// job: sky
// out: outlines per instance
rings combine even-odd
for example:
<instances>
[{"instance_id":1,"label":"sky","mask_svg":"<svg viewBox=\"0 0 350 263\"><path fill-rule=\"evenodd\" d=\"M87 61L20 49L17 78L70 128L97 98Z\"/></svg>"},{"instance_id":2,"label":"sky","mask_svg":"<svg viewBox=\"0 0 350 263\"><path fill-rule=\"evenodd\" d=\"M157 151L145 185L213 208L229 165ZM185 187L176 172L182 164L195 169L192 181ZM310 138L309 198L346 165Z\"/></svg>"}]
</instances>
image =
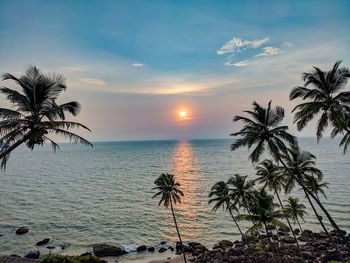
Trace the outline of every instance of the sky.
<instances>
[{"instance_id":1,"label":"sky","mask_svg":"<svg viewBox=\"0 0 350 263\"><path fill-rule=\"evenodd\" d=\"M311 70L314 65L328 71L337 60L343 60L343 65L350 67L350 1L332 1L191 1L144 0L110 1L76 0L72 1L0 0L0 73L8 72L18 76L30 65L35 65L45 72L57 72L63 74L67 80L68 89L57 101L61 103L77 99L82 105L82 112L74 119L90 127L92 133L77 131L91 141L124 140L141 140L207 138L229 138L229 134L240 129L240 124L232 122L233 117L250 108L253 101L266 105L270 99L274 105L284 106L286 113L285 124L289 125L292 133L298 136L312 136L316 132L313 123L300 133L296 129L291 111L298 101L289 102L288 95L291 88L303 84L300 73ZM1 107L10 106L4 98L0 98ZM10 86L9 81L1 81L0 86ZM179 116L179 111L186 111L186 118Z\"/></svg>"}]
</instances>

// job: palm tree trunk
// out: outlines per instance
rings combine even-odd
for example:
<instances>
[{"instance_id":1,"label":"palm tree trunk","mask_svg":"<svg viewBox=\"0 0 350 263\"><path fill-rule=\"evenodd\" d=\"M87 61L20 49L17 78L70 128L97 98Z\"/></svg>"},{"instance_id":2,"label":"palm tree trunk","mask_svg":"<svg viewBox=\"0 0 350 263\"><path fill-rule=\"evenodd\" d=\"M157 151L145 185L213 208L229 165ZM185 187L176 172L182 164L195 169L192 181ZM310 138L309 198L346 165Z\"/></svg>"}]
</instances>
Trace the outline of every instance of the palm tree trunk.
<instances>
[{"instance_id":1,"label":"palm tree trunk","mask_svg":"<svg viewBox=\"0 0 350 263\"><path fill-rule=\"evenodd\" d=\"M278 158L284 167L288 172L298 183L303 189L305 193L309 194L316 202L318 205L322 210L327 217L329 221L336 230L338 234L345 243L349 250L350 252L350 247L349 243L347 239L343 233L335 222L331 216L322 204L315 196L314 194L307 189L302 181L295 175L290 170L283 161L281 157L278 154Z\"/></svg>"},{"instance_id":2,"label":"palm tree trunk","mask_svg":"<svg viewBox=\"0 0 350 263\"><path fill-rule=\"evenodd\" d=\"M242 237L242 240L245 244L244 237L244 236L235 218L234 217L232 212L231 209L228 209L233 220L240 233Z\"/></svg>"},{"instance_id":3,"label":"palm tree trunk","mask_svg":"<svg viewBox=\"0 0 350 263\"><path fill-rule=\"evenodd\" d=\"M290 222L286 214L285 217L288 223L290 229L293 235L297 245L299 248L299 244L294 232ZM279 201L279 203L283 211L284 214L284 209L283 204L280 198L276 188L274 189L275 191L275 193Z\"/></svg>"},{"instance_id":4,"label":"palm tree trunk","mask_svg":"<svg viewBox=\"0 0 350 263\"><path fill-rule=\"evenodd\" d=\"M296 220L298 224L300 231L301 233L303 231L301 227L300 223L298 219L298 217L296 217Z\"/></svg>"},{"instance_id":5,"label":"palm tree trunk","mask_svg":"<svg viewBox=\"0 0 350 263\"><path fill-rule=\"evenodd\" d=\"M267 237L271 248L274 256L275 256L275 251L276 253L275 249L274 245L273 245L271 240L269 234L266 223L264 221L264 225Z\"/></svg>"},{"instance_id":6,"label":"palm tree trunk","mask_svg":"<svg viewBox=\"0 0 350 263\"><path fill-rule=\"evenodd\" d=\"M178 227L174 211L173 206L171 198L170 201L171 209L175 225L179 239L179 240L181 247L184 259L184 262L187 263L187 262L184 250L182 241Z\"/></svg>"}]
</instances>

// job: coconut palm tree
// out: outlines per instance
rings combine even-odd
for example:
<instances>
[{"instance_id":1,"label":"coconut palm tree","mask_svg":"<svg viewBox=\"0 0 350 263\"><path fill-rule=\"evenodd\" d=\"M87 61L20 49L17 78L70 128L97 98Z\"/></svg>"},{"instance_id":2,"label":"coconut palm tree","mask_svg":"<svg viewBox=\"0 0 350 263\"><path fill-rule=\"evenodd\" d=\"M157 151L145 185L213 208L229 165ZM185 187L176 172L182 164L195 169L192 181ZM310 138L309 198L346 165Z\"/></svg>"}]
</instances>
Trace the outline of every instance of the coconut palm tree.
<instances>
[{"instance_id":1,"label":"coconut palm tree","mask_svg":"<svg viewBox=\"0 0 350 263\"><path fill-rule=\"evenodd\" d=\"M305 178L305 182L307 189L309 189L310 192L314 193L317 198L320 199L319 197L319 193L321 193L327 200L326 192L325 194L324 188L328 188L328 184L327 182L323 182L322 179L320 179L314 176L309 176Z\"/></svg>"},{"instance_id":2,"label":"coconut palm tree","mask_svg":"<svg viewBox=\"0 0 350 263\"><path fill-rule=\"evenodd\" d=\"M280 198L279 193L282 189L284 186L284 180L283 175L280 170L278 166L274 164L272 160L267 160L267 159L261 162L260 162L256 168L257 172L257 177L256 181L263 184L263 188L265 189L266 188L274 192L274 193L277 197L280 206L282 210L284 209L283 204ZM290 222L287 216L284 217L287 221L288 225L291 230L297 245L299 246L298 241L293 230Z\"/></svg>"},{"instance_id":3,"label":"coconut palm tree","mask_svg":"<svg viewBox=\"0 0 350 263\"><path fill-rule=\"evenodd\" d=\"M317 201L321 202L316 194L310 187L310 182L314 178L317 180L322 180L323 174L319 169L315 167L316 163L316 157L311 153L306 151L302 151L299 147L293 147L288 149L288 153L282 156L288 168L295 176L291 176L286 170L285 173L287 178L286 179L285 189L286 193L291 193L292 189L296 187L296 181L298 180L304 182L305 186L303 190L308 201L315 215L318 220L324 231L328 236L332 243L332 241L328 231L323 222L321 217L317 211L310 197L310 193L315 195Z\"/></svg>"},{"instance_id":4,"label":"coconut palm tree","mask_svg":"<svg viewBox=\"0 0 350 263\"><path fill-rule=\"evenodd\" d=\"M32 150L37 145L41 145L46 141L51 142L54 151L60 148L58 144L48 137L51 134L56 134L77 142L92 146L90 142L78 135L69 131L72 128L81 128L91 131L81 123L65 120L67 112L75 117L79 113L80 105L77 101L73 101L58 105L56 101L61 93L67 89L64 77L56 73L43 73L35 66L29 66L22 77L16 77L8 73L2 75L3 80L12 80L20 89L15 89L4 87L0 88L0 93L4 95L13 105L13 109L0 108L0 118L3 119L0 123L0 133L2 145L0 152L1 168L5 169L10 153L20 145L25 143L28 148Z\"/></svg>"},{"instance_id":5,"label":"coconut palm tree","mask_svg":"<svg viewBox=\"0 0 350 263\"><path fill-rule=\"evenodd\" d=\"M290 176L314 199L325 214L332 225L337 231L341 238L348 244L348 242L345 236L329 213L315 195L307 189L303 181L298 178L289 168L285 163L281 156L289 151L285 143L286 141L292 147L297 146L297 139L292 135L287 132L289 126L278 126L282 121L284 117L284 109L278 106L272 109L270 100L266 109L255 102L253 104L253 111L244 111L251 116L251 118L240 116L234 116L234 122L241 121L245 124L242 129L238 132L231 134L233 136L240 136L231 146L232 150L247 146L249 150L253 145L255 148L252 152L249 157L253 163L258 162L261 156L267 148L268 151L275 160L281 163Z\"/></svg>"},{"instance_id":6,"label":"coconut palm tree","mask_svg":"<svg viewBox=\"0 0 350 263\"><path fill-rule=\"evenodd\" d=\"M292 89L290 93L290 100L301 98L306 101L296 106L292 112L296 111L294 120L297 124L298 130L302 130L308 123L318 115L321 114L321 115L318 121L316 133L317 137L317 140L319 140L330 123L338 132L345 131L350 134L349 118L350 106L350 91L342 91L345 87L350 77L350 72L348 68L344 67L339 67L342 62L338 60L330 71L322 71L320 68L316 67L310 72L303 73L304 86L299 86ZM312 88L307 87L312 86Z\"/></svg>"},{"instance_id":7,"label":"coconut palm tree","mask_svg":"<svg viewBox=\"0 0 350 263\"><path fill-rule=\"evenodd\" d=\"M212 209L215 213L221 206L224 210L230 211L229 212L235 224L241 235L242 239L243 242L244 240L244 236L232 212L232 211L237 210L238 210L236 206L231 200L229 193L229 188L226 182L222 181L219 181L213 185L209 194L209 199L208 204L215 203Z\"/></svg>"},{"instance_id":8,"label":"coconut palm tree","mask_svg":"<svg viewBox=\"0 0 350 263\"><path fill-rule=\"evenodd\" d=\"M284 210L285 214L289 217L293 219L295 225L296 221L299 227L300 231L302 231L302 228L299 221L299 218L303 219L304 215L307 214L305 205L301 203L300 203L298 198L289 197L286 201L285 199L286 204Z\"/></svg>"},{"instance_id":9,"label":"coconut palm tree","mask_svg":"<svg viewBox=\"0 0 350 263\"><path fill-rule=\"evenodd\" d=\"M279 220L285 215L279 210L274 209L279 206L273 202L273 196L267 194L263 187L260 191L254 191L255 198L249 202L249 209L250 213L246 214L238 215L236 219L240 219L250 220L254 223L250 230L251 231L257 231L261 229L264 229L267 235L268 241L272 247L272 242L270 238L270 234L267 225L273 225L276 227L281 227L286 226Z\"/></svg>"},{"instance_id":10,"label":"coconut palm tree","mask_svg":"<svg viewBox=\"0 0 350 263\"><path fill-rule=\"evenodd\" d=\"M241 207L248 208L249 210L248 204L250 200L254 198L253 189L254 191L254 184L255 184L253 180L247 180L247 176L242 176L238 174L233 175L235 176L230 177L227 183L229 187L230 195L231 200L232 199L233 203L238 205Z\"/></svg>"},{"instance_id":11,"label":"coconut palm tree","mask_svg":"<svg viewBox=\"0 0 350 263\"><path fill-rule=\"evenodd\" d=\"M164 204L164 206L168 208L170 204L170 206L174 221L179 240L181 246L184 259L184 262L187 263L185 252L183 250L183 245L180 233L178 227L174 211L174 209L173 205L176 205L176 203L181 203L181 197L179 196L184 196L183 192L179 189L177 188L181 185L180 184L175 182L175 180L174 175L166 173L162 173L153 183L157 186L152 189L159 191L151 198L154 198L160 195L161 197L160 201L159 201L158 205Z\"/></svg>"}]
</instances>

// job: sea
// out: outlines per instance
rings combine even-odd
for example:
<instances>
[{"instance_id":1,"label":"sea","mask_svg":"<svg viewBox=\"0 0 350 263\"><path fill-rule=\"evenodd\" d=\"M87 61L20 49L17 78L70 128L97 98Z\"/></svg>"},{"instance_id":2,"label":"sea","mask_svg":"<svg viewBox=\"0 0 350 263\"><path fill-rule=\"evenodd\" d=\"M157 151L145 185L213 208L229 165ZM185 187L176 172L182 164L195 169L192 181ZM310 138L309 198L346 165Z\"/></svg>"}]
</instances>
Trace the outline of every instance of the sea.
<instances>
[{"instance_id":1,"label":"sea","mask_svg":"<svg viewBox=\"0 0 350 263\"><path fill-rule=\"evenodd\" d=\"M181 202L174 207L182 239L186 241L197 241L210 246L223 239L234 240L239 239L239 233L228 213L220 209L216 212L212 212L212 206L208 204L208 196L210 189L215 182L227 179L236 173L247 176L251 179L255 179L255 167L248 159L249 150L243 149L232 152L229 148L234 139L211 139L207 140L128 141L124 142L95 142L93 148L76 144L62 143L60 151L53 153L50 145L39 146L32 152L22 146L12 153L5 172L0 172L0 255L16 254L22 256L31 250L40 250L42 254L53 253L76 255L91 251L94 243L108 243L122 247L131 253L118 258L118 262L145 262L151 259L173 256L169 251L164 254L145 252L141 253L135 252L137 246L142 245L160 247L163 240L172 246L178 240L170 208L158 206L159 198L152 198L155 193L153 189L155 179L162 173L172 173L181 185L180 189L184 192ZM321 196L322 201L341 228L350 231L350 154L344 155L338 145L339 141L325 137L317 145L316 138L299 138L300 147L316 155L318 168L323 171L325 181L329 183L326 193L327 199ZM302 222L303 227L316 231L321 230L302 192L296 189L291 195L299 198L306 205L308 213ZM45 238L51 238L49 245L56 248L36 247L35 243ZM29 233L22 235L15 235L16 228L25 226L30 229ZM240 221L241 228L245 230L250 227L250 222ZM70 245L64 249L59 246L63 244ZM283 199L288 197L282 194Z\"/></svg>"}]
</instances>

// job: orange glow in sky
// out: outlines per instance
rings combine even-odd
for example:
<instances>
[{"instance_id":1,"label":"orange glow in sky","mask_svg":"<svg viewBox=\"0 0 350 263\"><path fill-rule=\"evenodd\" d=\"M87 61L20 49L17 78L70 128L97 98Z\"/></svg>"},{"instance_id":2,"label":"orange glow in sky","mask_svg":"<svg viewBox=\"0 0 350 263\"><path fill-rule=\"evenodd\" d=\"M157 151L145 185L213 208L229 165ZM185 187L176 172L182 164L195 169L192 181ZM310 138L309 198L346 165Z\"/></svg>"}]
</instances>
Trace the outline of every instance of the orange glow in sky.
<instances>
[{"instance_id":1,"label":"orange glow in sky","mask_svg":"<svg viewBox=\"0 0 350 263\"><path fill-rule=\"evenodd\" d=\"M179 115L182 117L186 117L187 114L186 111L180 111Z\"/></svg>"}]
</instances>

